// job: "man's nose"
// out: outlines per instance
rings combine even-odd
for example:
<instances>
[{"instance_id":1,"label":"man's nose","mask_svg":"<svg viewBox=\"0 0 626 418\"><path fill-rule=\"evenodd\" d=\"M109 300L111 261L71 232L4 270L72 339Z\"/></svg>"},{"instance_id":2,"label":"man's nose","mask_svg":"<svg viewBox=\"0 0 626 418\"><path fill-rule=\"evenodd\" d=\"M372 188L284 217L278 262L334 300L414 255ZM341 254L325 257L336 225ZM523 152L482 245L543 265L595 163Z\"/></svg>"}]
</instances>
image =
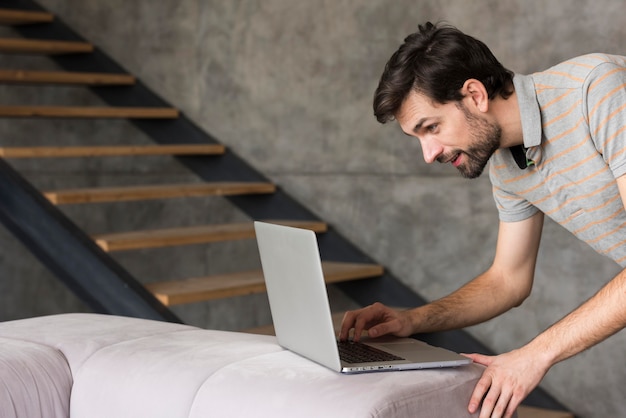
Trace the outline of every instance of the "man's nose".
<instances>
[{"instance_id":1,"label":"man's nose","mask_svg":"<svg viewBox=\"0 0 626 418\"><path fill-rule=\"evenodd\" d=\"M431 140L422 140L421 143L424 158L425 162L429 164L434 162L443 152L443 148L440 144L435 141Z\"/></svg>"}]
</instances>

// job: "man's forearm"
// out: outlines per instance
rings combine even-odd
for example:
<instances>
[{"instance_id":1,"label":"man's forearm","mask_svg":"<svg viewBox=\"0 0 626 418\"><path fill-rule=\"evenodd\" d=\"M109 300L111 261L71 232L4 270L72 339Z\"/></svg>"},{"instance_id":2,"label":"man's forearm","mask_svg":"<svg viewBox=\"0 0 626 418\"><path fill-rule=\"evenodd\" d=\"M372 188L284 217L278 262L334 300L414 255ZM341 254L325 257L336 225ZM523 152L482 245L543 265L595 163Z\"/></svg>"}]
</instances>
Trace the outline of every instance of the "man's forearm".
<instances>
[{"instance_id":1,"label":"man's forearm","mask_svg":"<svg viewBox=\"0 0 626 418\"><path fill-rule=\"evenodd\" d=\"M506 286L507 281L502 279L494 269L490 269L448 296L410 311L414 332L419 333L442 331L461 328L477 324L493 318L521 303L527 293L518 289Z\"/></svg>"},{"instance_id":2,"label":"man's forearm","mask_svg":"<svg viewBox=\"0 0 626 418\"><path fill-rule=\"evenodd\" d=\"M540 354L551 366L585 350L604 340L622 329L626 326L626 270L623 270L590 299L554 325L539 335L524 348Z\"/></svg>"}]
</instances>

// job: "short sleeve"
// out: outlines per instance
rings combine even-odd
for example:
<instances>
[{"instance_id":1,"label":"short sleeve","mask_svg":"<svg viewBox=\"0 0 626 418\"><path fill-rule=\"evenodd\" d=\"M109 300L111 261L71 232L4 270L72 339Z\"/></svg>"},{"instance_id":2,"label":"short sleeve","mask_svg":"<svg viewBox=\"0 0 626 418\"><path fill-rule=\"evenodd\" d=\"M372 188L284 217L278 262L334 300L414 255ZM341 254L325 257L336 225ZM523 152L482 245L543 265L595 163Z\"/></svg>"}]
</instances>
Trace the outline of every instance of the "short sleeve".
<instances>
[{"instance_id":1,"label":"short sleeve","mask_svg":"<svg viewBox=\"0 0 626 418\"><path fill-rule=\"evenodd\" d=\"M509 192L498 186L497 181L491 171L490 173L493 195L499 214L499 219L504 222L518 222L529 218L538 212L538 209L524 198Z\"/></svg>"},{"instance_id":2,"label":"short sleeve","mask_svg":"<svg viewBox=\"0 0 626 418\"><path fill-rule=\"evenodd\" d=\"M585 83L586 87L584 91L585 116L589 127L590 134L595 146L602 155L616 178L626 174L626 62L605 62L595 68L589 75Z\"/></svg>"}]
</instances>

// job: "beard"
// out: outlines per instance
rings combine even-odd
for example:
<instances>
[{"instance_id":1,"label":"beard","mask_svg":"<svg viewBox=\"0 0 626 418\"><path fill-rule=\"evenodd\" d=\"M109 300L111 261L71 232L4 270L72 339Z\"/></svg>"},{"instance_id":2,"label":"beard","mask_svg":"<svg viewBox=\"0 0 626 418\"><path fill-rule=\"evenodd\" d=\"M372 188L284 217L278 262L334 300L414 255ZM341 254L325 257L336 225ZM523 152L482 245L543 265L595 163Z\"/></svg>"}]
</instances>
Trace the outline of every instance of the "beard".
<instances>
[{"instance_id":1,"label":"beard","mask_svg":"<svg viewBox=\"0 0 626 418\"><path fill-rule=\"evenodd\" d=\"M467 156L466 161L457 167L463 177L470 179L478 178L481 175L489 160L496 150L500 148L502 130L499 125L491 123L484 119L471 114L460 101L458 106L464 113L471 134L472 144L467 150L456 152ZM439 161L445 161L451 158L444 156Z\"/></svg>"}]
</instances>

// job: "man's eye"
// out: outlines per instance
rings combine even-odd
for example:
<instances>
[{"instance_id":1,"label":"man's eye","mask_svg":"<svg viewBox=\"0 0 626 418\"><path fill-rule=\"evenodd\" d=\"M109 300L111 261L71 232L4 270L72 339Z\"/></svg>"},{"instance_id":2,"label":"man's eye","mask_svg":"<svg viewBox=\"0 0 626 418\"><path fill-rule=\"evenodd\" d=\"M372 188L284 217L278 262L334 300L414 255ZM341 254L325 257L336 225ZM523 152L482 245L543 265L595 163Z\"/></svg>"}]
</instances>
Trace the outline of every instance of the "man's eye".
<instances>
[{"instance_id":1,"label":"man's eye","mask_svg":"<svg viewBox=\"0 0 626 418\"><path fill-rule=\"evenodd\" d=\"M434 133L437 129L438 125L436 124L431 124L426 127L426 130L430 133Z\"/></svg>"}]
</instances>

